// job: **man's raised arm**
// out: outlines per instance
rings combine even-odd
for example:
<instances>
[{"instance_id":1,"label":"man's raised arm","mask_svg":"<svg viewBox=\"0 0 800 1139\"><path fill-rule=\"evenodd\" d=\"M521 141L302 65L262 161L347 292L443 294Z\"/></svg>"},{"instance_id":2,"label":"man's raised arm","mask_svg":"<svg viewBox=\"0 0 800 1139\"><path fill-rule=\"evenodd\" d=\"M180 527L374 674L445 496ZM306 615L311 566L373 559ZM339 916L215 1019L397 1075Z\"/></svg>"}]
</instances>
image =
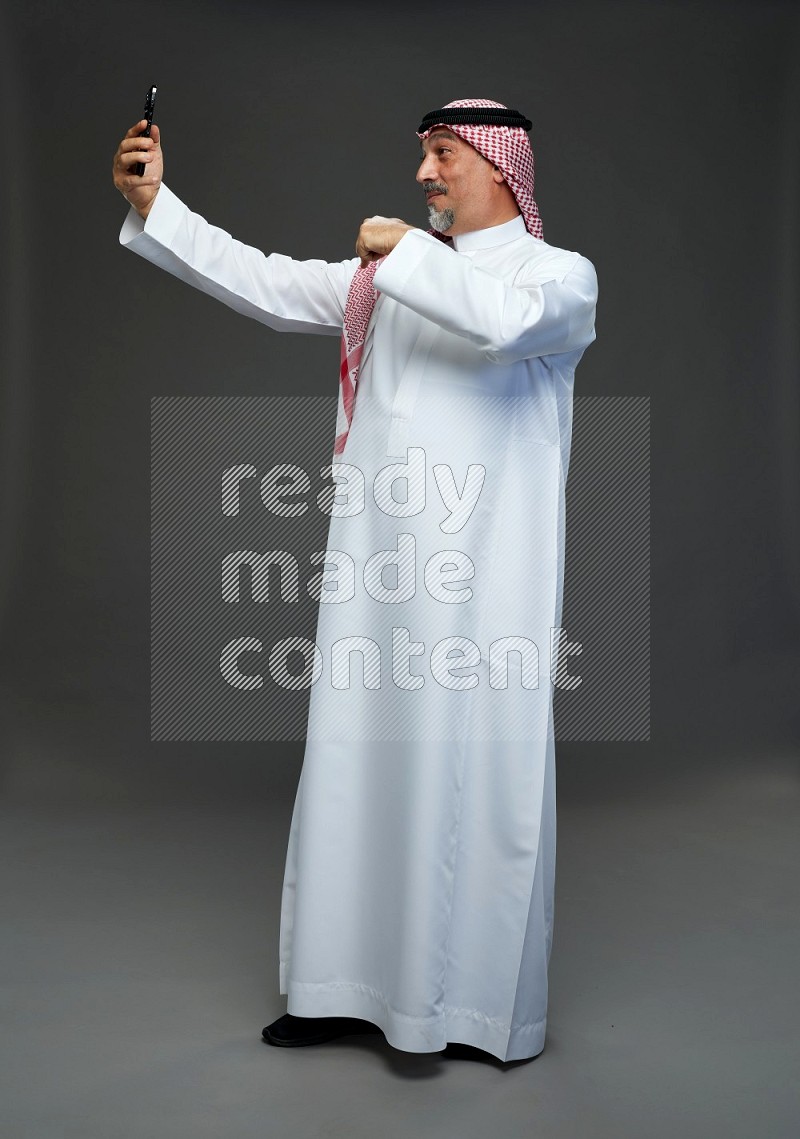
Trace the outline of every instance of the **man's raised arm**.
<instances>
[{"instance_id":1,"label":"man's raised arm","mask_svg":"<svg viewBox=\"0 0 800 1139\"><path fill-rule=\"evenodd\" d=\"M276 252L268 255L243 243L191 211L163 182L163 160L159 128L153 123L150 139L138 136L145 123L141 120L129 129L115 153L113 167L114 185L132 206L119 234L120 244L232 308L279 331L296 331L340 336L346 296L358 259L330 263L320 260L298 261ZM146 172L140 177L133 172L137 162L144 162Z\"/></svg>"}]
</instances>

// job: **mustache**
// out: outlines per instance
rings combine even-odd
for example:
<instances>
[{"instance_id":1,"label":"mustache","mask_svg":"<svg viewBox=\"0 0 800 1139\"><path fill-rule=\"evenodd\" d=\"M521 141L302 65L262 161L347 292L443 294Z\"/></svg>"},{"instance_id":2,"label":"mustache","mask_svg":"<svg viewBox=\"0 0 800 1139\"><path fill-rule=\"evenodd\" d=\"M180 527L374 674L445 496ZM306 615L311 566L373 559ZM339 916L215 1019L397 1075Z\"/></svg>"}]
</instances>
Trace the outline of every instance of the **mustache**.
<instances>
[{"instance_id":1,"label":"mustache","mask_svg":"<svg viewBox=\"0 0 800 1139\"><path fill-rule=\"evenodd\" d=\"M443 183L429 182L423 182L422 186L425 193L435 192L445 194L447 193L447 188Z\"/></svg>"}]
</instances>

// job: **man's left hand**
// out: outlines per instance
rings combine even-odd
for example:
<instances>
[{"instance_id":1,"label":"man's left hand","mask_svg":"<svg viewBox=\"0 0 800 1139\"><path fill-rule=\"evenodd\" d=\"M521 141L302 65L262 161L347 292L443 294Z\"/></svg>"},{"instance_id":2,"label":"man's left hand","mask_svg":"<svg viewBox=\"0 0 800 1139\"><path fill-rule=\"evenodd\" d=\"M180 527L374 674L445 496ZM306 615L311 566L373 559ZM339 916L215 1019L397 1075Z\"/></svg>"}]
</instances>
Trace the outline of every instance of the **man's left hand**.
<instances>
[{"instance_id":1,"label":"man's left hand","mask_svg":"<svg viewBox=\"0 0 800 1139\"><path fill-rule=\"evenodd\" d=\"M414 228L398 218L388 218L378 215L364 220L360 228L356 245L356 253L361 259L361 266L363 267L391 252L406 232Z\"/></svg>"}]
</instances>

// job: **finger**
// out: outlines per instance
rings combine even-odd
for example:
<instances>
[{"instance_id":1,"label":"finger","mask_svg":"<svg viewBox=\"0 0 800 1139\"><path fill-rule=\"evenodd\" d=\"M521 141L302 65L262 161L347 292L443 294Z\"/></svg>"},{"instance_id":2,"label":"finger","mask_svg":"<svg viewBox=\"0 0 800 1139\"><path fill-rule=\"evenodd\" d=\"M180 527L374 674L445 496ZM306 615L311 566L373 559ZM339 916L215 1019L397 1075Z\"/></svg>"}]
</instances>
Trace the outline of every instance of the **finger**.
<instances>
[{"instance_id":1,"label":"finger","mask_svg":"<svg viewBox=\"0 0 800 1139\"><path fill-rule=\"evenodd\" d=\"M152 162L155 158L154 154L148 152L134 151L122 153L118 156L118 165L125 169L139 162L147 164Z\"/></svg>"},{"instance_id":2,"label":"finger","mask_svg":"<svg viewBox=\"0 0 800 1139\"><path fill-rule=\"evenodd\" d=\"M152 123L151 130L151 138L157 147L160 143L160 132L159 128L156 123Z\"/></svg>"},{"instance_id":3,"label":"finger","mask_svg":"<svg viewBox=\"0 0 800 1139\"><path fill-rule=\"evenodd\" d=\"M124 169L133 162L149 162L160 156L160 152L148 151L128 143L127 149L123 149L123 143L114 156L113 164L116 169Z\"/></svg>"},{"instance_id":4,"label":"finger","mask_svg":"<svg viewBox=\"0 0 800 1139\"><path fill-rule=\"evenodd\" d=\"M141 119L131 127L126 133L125 138L132 138L139 134L147 127L147 122L145 119Z\"/></svg>"},{"instance_id":5,"label":"finger","mask_svg":"<svg viewBox=\"0 0 800 1139\"><path fill-rule=\"evenodd\" d=\"M134 150L141 150L139 151L151 150L155 148L155 144L152 139L145 137L140 138L124 139L120 144L119 151L124 152Z\"/></svg>"},{"instance_id":6,"label":"finger","mask_svg":"<svg viewBox=\"0 0 800 1139\"><path fill-rule=\"evenodd\" d=\"M357 236L356 247L356 251L359 256L363 256L370 252L369 243L373 232L365 221L360 228Z\"/></svg>"},{"instance_id":7,"label":"finger","mask_svg":"<svg viewBox=\"0 0 800 1139\"><path fill-rule=\"evenodd\" d=\"M116 184L123 194L139 189L144 186L158 184L161 180L156 176L144 175L140 177L136 175L125 175L118 178Z\"/></svg>"}]
</instances>

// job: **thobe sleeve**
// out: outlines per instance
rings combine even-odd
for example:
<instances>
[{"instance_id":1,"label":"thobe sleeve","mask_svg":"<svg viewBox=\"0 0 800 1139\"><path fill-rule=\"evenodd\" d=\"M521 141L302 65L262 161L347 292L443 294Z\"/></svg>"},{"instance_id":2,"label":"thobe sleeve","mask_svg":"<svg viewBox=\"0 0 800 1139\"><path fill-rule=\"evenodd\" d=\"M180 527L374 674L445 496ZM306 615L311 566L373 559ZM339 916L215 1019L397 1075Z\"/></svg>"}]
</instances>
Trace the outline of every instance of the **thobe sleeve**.
<instances>
[{"instance_id":1,"label":"thobe sleeve","mask_svg":"<svg viewBox=\"0 0 800 1139\"><path fill-rule=\"evenodd\" d=\"M374 287L429 320L475 344L490 361L506 365L528 358L585 349L597 336L594 329L597 294L597 276L591 261L577 253L569 270L551 280L526 282L524 272L511 285L472 262L468 256L460 255L433 236L415 228L407 232L375 272Z\"/></svg>"},{"instance_id":2,"label":"thobe sleeve","mask_svg":"<svg viewBox=\"0 0 800 1139\"><path fill-rule=\"evenodd\" d=\"M223 229L214 226L192 211L163 182L145 221L132 206L119 234L120 244L239 312L258 320L276 330L341 335L344 310L349 284L359 262L358 258L330 263L320 260L299 260L274 252L268 255L235 239Z\"/></svg>"}]
</instances>

